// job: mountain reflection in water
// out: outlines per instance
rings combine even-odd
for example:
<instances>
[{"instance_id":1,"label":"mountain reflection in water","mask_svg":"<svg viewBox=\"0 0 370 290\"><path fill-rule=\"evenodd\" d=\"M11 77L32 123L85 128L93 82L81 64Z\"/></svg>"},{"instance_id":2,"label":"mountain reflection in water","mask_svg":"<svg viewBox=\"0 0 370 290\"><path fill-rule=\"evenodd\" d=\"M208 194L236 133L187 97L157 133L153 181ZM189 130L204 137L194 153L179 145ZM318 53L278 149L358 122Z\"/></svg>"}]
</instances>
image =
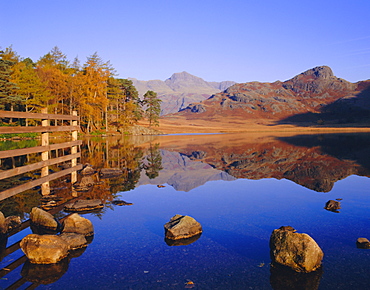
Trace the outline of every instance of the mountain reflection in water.
<instances>
[{"instance_id":1,"label":"mountain reflection in water","mask_svg":"<svg viewBox=\"0 0 370 290\"><path fill-rule=\"evenodd\" d=\"M136 160L136 167L130 168L127 174L128 184L138 186L146 184L167 184L179 191L188 191L204 184L209 181L220 180L230 181L241 178L250 179L262 179L266 178L287 179L318 192L328 192L332 189L335 182L351 175L370 176L370 138L368 134L323 134L321 135L311 135L287 137L265 137L253 138L247 135L222 135L192 136L191 142L177 136L169 136L153 139L151 145L133 146L132 151L128 150L127 155L121 155L122 159L129 163L134 152L139 152L137 156L148 156ZM153 152L153 144L157 144L155 149L159 155L156 174L149 175L147 170L142 170L155 166L153 162L148 166L149 157ZM102 154L93 150L91 155L86 156L87 162L96 164L99 168L104 161L96 161ZM122 148L119 142L110 148L110 155L117 156Z\"/></svg>"},{"instance_id":2,"label":"mountain reflection in water","mask_svg":"<svg viewBox=\"0 0 370 290\"><path fill-rule=\"evenodd\" d=\"M91 138L83 140L81 148L81 163L91 165L97 172L89 178L87 187L76 195L85 199L101 199L105 206L100 212L84 214L94 225L95 233L94 240L81 255L51 266L24 264L15 271L3 274L6 279L0 280L0 288L10 287L15 280L32 282L45 289L182 289L192 287L202 289L345 289L354 285L364 288L369 282L369 252L356 248L356 238L363 236L368 238L370 200L368 189L370 170L370 134L331 134L292 136L271 136L244 134L224 134L218 135L165 136ZM284 225L292 225L297 231L310 234L324 250L323 268L311 274L294 273L290 269L269 267L269 238L272 230ZM203 234L188 241L165 241L163 225L175 214L190 215L202 224ZM35 190L2 201L0 209L5 215L18 214L25 220L32 207L41 205L39 192ZM5 243L0 246L0 266L4 267L23 254L19 250L9 255ZM336 214L323 209L328 199L340 199L342 204L341 212ZM64 199L71 191L63 179L55 192ZM107 177L102 174L102 168L118 169L122 174ZM22 238L24 233L9 237L8 247ZM4 168L12 167L11 159L1 163ZM78 181L83 189L84 183L81 174ZM55 216L61 218L67 214L60 211ZM318 195L314 191L328 193Z\"/></svg>"}]
</instances>

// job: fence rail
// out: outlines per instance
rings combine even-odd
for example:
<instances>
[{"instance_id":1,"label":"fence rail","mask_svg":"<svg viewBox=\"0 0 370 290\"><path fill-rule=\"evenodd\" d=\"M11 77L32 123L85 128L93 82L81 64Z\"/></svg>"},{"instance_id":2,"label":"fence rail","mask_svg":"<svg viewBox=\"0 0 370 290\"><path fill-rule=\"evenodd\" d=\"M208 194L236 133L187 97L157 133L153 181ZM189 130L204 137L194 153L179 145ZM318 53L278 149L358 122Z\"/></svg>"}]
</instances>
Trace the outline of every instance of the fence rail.
<instances>
[{"instance_id":1,"label":"fence rail","mask_svg":"<svg viewBox=\"0 0 370 290\"><path fill-rule=\"evenodd\" d=\"M43 108L42 113L17 112L11 111L0 111L0 118L37 119L41 120L41 125L29 126L14 126L0 127L0 134L33 133L41 133L41 146L34 147L0 151L0 159L19 156L36 153L41 153L41 157L42 161L27 165L18 167L0 172L0 180L12 177L32 171L37 170L41 170L41 177L36 179L0 192L0 200L2 200L39 185L41 185L42 195L48 195L50 191L49 181L71 174L71 183L77 182L77 170L82 169L82 165L77 163L77 159L81 156L77 146L81 146L81 141L77 140L77 136L79 128L78 124L79 118L74 110L73 115L47 114L47 110ZM71 132L71 141L49 145L49 132ZM71 167L51 174L49 174L49 166L59 164L65 162L71 162ZM71 148L70 154L61 157L51 158L51 151L66 148ZM70 125L64 125L64 121L61 126L50 126L50 120L56 120L69 121Z\"/></svg>"}]
</instances>

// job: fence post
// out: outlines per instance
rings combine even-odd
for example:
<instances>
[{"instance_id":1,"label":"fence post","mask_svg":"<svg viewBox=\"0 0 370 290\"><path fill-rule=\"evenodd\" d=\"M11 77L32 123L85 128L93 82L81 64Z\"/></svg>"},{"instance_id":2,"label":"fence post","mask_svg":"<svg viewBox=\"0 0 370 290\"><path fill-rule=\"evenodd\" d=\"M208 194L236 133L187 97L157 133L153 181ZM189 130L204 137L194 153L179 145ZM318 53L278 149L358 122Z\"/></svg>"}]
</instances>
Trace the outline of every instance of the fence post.
<instances>
[{"instance_id":1,"label":"fence post","mask_svg":"<svg viewBox=\"0 0 370 290\"><path fill-rule=\"evenodd\" d=\"M41 191L42 195L49 195L50 193L50 189L49 180L41 185ZM47 132L42 132L42 136L41 145L44 146L49 146L49 133ZM41 177L43 177L49 175L49 168L50 167L46 166L41 169ZM42 161L47 161L49 158L49 151L47 150L42 152L41 157L42 157ZM42 126L49 126L49 120L47 119L42 119ZM47 114L47 108L43 108L40 113Z\"/></svg>"},{"instance_id":2,"label":"fence post","mask_svg":"<svg viewBox=\"0 0 370 290\"><path fill-rule=\"evenodd\" d=\"M75 171L71 173L71 180L72 186L76 181L77 183L77 172ZM73 131L72 132L72 141L77 141L78 137L78 132L79 131L75 130ZM73 167L77 165L77 159L75 158L71 160L71 167ZM71 150L71 154L73 154L77 153L77 146L72 146ZM77 120L72 120L72 126L77 126ZM77 111L73 111L72 114L73 116L77 116Z\"/></svg>"}]
</instances>

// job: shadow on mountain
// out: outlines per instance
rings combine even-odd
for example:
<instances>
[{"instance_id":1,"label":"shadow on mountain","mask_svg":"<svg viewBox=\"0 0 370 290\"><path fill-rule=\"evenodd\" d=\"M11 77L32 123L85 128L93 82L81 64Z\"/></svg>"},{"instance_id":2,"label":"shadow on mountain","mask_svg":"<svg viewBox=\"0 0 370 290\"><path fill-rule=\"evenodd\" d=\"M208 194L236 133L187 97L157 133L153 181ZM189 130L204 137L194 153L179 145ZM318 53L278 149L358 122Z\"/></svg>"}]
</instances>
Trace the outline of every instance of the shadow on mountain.
<instances>
[{"instance_id":1,"label":"shadow on mountain","mask_svg":"<svg viewBox=\"0 0 370 290\"><path fill-rule=\"evenodd\" d=\"M330 127L334 125L342 127L369 126L370 124L370 86L363 88L363 90L354 97L350 98L342 98L322 107L319 113L310 112L293 115L276 122L275 125L290 124L303 127L308 126L317 125L321 127Z\"/></svg>"},{"instance_id":2,"label":"shadow on mountain","mask_svg":"<svg viewBox=\"0 0 370 290\"><path fill-rule=\"evenodd\" d=\"M343 133L341 134L332 134L310 135L299 135L291 137L279 137L277 139L296 146L310 148L319 147L323 153L330 155L340 160L351 160L362 167L365 172L359 173L362 175L368 175L370 172L370 133Z\"/></svg>"}]
</instances>

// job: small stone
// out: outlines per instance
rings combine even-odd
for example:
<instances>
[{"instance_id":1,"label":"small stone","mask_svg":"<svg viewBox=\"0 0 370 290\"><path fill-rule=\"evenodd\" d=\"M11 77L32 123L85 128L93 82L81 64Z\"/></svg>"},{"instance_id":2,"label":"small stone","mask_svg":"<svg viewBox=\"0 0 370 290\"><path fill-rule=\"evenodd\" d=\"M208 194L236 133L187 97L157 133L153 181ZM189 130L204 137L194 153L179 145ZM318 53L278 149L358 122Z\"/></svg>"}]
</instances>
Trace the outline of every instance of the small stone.
<instances>
[{"instance_id":1,"label":"small stone","mask_svg":"<svg viewBox=\"0 0 370 290\"><path fill-rule=\"evenodd\" d=\"M83 176L87 176L95 174L97 172L93 169L92 165L88 164L85 164L83 169L81 170L80 174Z\"/></svg>"},{"instance_id":2,"label":"small stone","mask_svg":"<svg viewBox=\"0 0 370 290\"><path fill-rule=\"evenodd\" d=\"M21 225L21 218L18 216L10 216L5 219L5 220L7 227L7 232L9 232L20 227Z\"/></svg>"},{"instance_id":3,"label":"small stone","mask_svg":"<svg viewBox=\"0 0 370 290\"><path fill-rule=\"evenodd\" d=\"M74 202L70 203L65 206L64 210L68 212L81 212L92 211L100 209L104 207L104 206L100 199L96 199L94 200L78 200Z\"/></svg>"},{"instance_id":4,"label":"small stone","mask_svg":"<svg viewBox=\"0 0 370 290\"><path fill-rule=\"evenodd\" d=\"M370 249L370 241L366 238L358 238L356 243L357 247L357 248L366 249Z\"/></svg>"},{"instance_id":5,"label":"small stone","mask_svg":"<svg viewBox=\"0 0 370 290\"><path fill-rule=\"evenodd\" d=\"M104 168L100 170L100 174L99 174L101 178L115 178L121 176L123 173L122 169L118 168Z\"/></svg>"},{"instance_id":6,"label":"small stone","mask_svg":"<svg viewBox=\"0 0 370 290\"><path fill-rule=\"evenodd\" d=\"M325 205L324 209L325 209L329 211L336 212L340 212L337 210L341 208L340 203L339 201L333 200L329 200Z\"/></svg>"},{"instance_id":7,"label":"small stone","mask_svg":"<svg viewBox=\"0 0 370 290\"><path fill-rule=\"evenodd\" d=\"M119 206L124 206L133 205L133 203L129 203L121 200L115 200L111 202L113 203L112 204Z\"/></svg>"}]
</instances>

